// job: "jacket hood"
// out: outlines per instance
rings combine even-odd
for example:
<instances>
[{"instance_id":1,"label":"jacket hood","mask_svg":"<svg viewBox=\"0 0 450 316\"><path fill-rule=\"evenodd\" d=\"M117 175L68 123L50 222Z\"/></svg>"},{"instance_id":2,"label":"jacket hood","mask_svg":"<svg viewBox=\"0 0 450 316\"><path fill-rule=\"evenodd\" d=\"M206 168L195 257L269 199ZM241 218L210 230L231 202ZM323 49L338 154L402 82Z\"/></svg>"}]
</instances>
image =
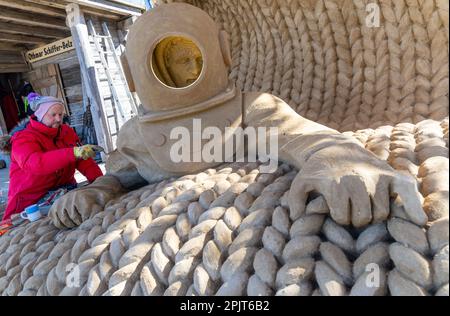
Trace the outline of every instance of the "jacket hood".
<instances>
[{"instance_id":1,"label":"jacket hood","mask_svg":"<svg viewBox=\"0 0 450 316\"><path fill-rule=\"evenodd\" d=\"M30 121L30 117L28 117L19 122L19 124L10 131L9 135L1 136L0 139L0 152L4 153L9 155L11 152L11 139L16 133L26 129L26 128Z\"/></svg>"}]
</instances>

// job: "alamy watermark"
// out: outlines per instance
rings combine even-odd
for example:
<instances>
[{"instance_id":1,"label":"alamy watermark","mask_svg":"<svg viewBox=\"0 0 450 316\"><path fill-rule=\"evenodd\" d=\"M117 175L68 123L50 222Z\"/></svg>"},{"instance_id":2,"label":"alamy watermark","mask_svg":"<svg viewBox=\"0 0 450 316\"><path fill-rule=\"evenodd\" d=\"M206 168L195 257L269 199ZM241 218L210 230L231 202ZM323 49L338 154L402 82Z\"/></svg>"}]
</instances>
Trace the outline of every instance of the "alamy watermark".
<instances>
[{"instance_id":1,"label":"alamy watermark","mask_svg":"<svg viewBox=\"0 0 450 316\"><path fill-rule=\"evenodd\" d=\"M69 288L78 288L81 286L80 277L80 270L78 265L74 263L71 263L66 266L65 272L68 273L66 277L66 286Z\"/></svg>"},{"instance_id":2,"label":"alamy watermark","mask_svg":"<svg viewBox=\"0 0 450 316\"><path fill-rule=\"evenodd\" d=\"M206 127L202 129L202 119L193 119L192 129L183 126L172 128L170 135L170 139L175 141L170 150L170 159L175 163L203 162L210 163L237 162L257 162L258 160L264 164L260 166L260 172L265 173L272 173L276 171L278 166L278 137L279 133L277 127L247 127L244 129L241 127L225 127L224 131L217 127L213 126Z\"/></svg>"},{"instance_id":3,"label":"alamy watermark","mask_svg":"<svg viewBox=\"0 0 450 316\"><path fill-rule=\"evenodd\" d=\"M380 288L380 268L378 264L374 263L371 263L366 266L366 269L365 269L367 273L365 282L367 288Z\"/></svg>"},{"instance_id":4,"label":"alamy watermark","mask_svg":"<svg viewBox=\"0 0 450 316\"><path fill-rule=\"evenodd\" d=\"M365 20L367 28L372 28L376 27L376 28L380 27L380 8L378 4L376 3L370 3L366 5L366 12L368 13Z\"/></svg>"}]
</instances>

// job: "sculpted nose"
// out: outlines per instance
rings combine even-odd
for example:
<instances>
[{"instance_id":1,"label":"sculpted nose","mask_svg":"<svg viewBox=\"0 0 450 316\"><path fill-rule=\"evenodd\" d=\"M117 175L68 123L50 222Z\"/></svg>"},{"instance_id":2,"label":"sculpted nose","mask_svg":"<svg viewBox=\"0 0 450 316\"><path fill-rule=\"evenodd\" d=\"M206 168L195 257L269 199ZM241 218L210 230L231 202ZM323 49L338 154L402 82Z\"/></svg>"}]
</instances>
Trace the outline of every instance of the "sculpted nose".
<instances>
[{"instance_id":1,"label":"sculpted nose","mask_svg":"<svg viewBox=\"0 0 450 316\"><path fill-rule=\"evenodd\" d=\"M191 60L189 63L189 70L193 75L198 76L200 72L200 68L198 66L196 61L195 60Z\"/></svg>"}]
</instances>

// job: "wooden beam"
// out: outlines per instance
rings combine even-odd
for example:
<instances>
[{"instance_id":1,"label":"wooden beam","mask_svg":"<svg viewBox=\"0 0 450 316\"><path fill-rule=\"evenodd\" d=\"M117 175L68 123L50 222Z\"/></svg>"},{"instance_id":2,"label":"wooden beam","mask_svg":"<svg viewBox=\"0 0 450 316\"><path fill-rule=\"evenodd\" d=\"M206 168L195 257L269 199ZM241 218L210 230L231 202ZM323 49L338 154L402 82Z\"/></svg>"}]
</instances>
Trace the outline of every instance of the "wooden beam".
<instances>
[{"instance_id":1,"label":"wooden beam","mask_svg":"<svg viewBox=\"0 0 450 316\"><path fill-rule=\"evenodd\" d=\"M118 4L113 4L113 2L100 0L95 1L85 0L71 0L66 2L69 2L76 3L80 5L99 9L107 11L116 13L124 16L135 15L140 16L142 11L142 10L128 6L121 5L117 3Z\"/></svg>"},{"instance_id":2,"label":"wooden beam","mask_svg":"<svg viewBox=\"0 0 450 316\"><path fill-rule=\"evenodd\" d=\"M59 1L47 0L24 0L27 2L32 3L39 4L54 8L64 9L64 6L59 5L58 2Z\"/></svg>"},{"instance_id":3,"label":"wooden beam","mask_svg":"<svg viewBox=\"0 0 450 316\"><path fill-rule=\"evenodd\" d=\"M144 11L146 10L145 3L144 5L140 5L135 3L129 2L131 1L115 0L111 0L108 2L113 2L128 6L129 7L137 8Z\"/></svg>"},{"instance_id":4,"label":"wooden beam","mask_svg":"<svg viewBox=\"0 0 450 316\"><path fill-rule=\"evenodd\" d=\"M59 39L64 38L70 36L70 32L66 31L41 27L33 26L28 26L17 24L10 23L0 22L0 30L5 33L20 34L25 34L29 35L42 37L54 39Z\"/></svg>"},{"instance_id":5,"label":"wooden beam","mask_svg":"<svg viewBox=\"0 0 450 316\"><path fill-rule=\"evenodd\" d=\"M0 73L9 73L22 72L26 72L30 70L29 66L26 64L0 64Z\"/></svg>"},{"instance_id":6,"label":"wooden beam","mask_svg":"<svg viewBox=\"0 0 450 316\"><path fill-rule=\"evenodd\" d=\"M80 6L80 7L84 13L84 14L96 16L100 16L107 19L115 20L119 20L123 18L123 15L120 15L112 12L84 6ZM25 0L25 1L33 3L37 3L52 7L61 9L65 9L65 7L72 1L56 0Z\"/></svg>"},{"instance_id":7,"label":"wooden beam","mask_svg":"<svg viewBox=\"0 0 450 316\"><path fill-rule=\"evenodd\" d=\"M9 42L26 43L39 44L43 44L51 42L51 41L52 40L39 37L31 36L28 35L12 34L0 32L0 41Z\"/></svg>"},{"instance_id":8,"label":"wooden beam","mask_svg":"<svg viewBox=\"0 0 450 316\"><path fill-rule=\"evenodd\" d=\"M0 21L11 22L15 22L20 24L36 26L52 28L55 29L68 30L68 28L65 24L65 20L60 18L51 17L28 13L6 8L2 8L0 11Z\"/></svg>"},{"instance_id":9,"label":"wooden beam","mask_svg":"<svg viewBox=\"0 0 450 316\"><path fill-rule=\"evenodd\" d=\"M0 51L23 51L28 50L28 47L21 45L13 43L0 42Z\"/></svg>"},{"instance_id":10,"label":"wooden beam","mask_svg":"<svg viewBox=\"0 0 450 316\"><path fill-rule=\"evenodd\" d=\"M35 3L31 3L23 0L16 0L12 1L8 0L0 0L0 6L9 8L14 9L18 9L22 11L26 11L35 14L41 14L56 17L60 17L65 18L66 14L64 10L59 9Z\"/></svg>"},{"instance_id":11,"label":"wooden beam","mask_svg":"<svg viewBox=\"0 0 450 316\"><path fill-rule=\"evenodd\" d=\"M23 55L19 52L2 52L0 55L0 64L10 64L25 63L26 61L24 59Z\"/></svg>"}]
</instances>

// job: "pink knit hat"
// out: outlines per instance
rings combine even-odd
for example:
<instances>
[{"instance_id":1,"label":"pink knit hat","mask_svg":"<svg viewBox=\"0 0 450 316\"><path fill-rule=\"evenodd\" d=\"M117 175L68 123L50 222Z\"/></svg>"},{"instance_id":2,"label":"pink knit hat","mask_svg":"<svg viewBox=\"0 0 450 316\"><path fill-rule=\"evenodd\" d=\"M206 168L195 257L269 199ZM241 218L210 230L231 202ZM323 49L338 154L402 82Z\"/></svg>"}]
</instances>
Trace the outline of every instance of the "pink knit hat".
<instances>
[{"instance_id":1,"label":"pink knit hat","mask_svg":"<svg viewBox=\"0 0 450 316\"><path fill-rule=\"evenodd\" d=\"M38 121L42 121L43 118L48 111L53 105L58 104L64 105L62 101L61 100L51 96L40 96L39 94L35 93L30 93L28 96L28 100L31 108L34 112L35 116L37 117Z\"/></svg>"}]
</instances>

